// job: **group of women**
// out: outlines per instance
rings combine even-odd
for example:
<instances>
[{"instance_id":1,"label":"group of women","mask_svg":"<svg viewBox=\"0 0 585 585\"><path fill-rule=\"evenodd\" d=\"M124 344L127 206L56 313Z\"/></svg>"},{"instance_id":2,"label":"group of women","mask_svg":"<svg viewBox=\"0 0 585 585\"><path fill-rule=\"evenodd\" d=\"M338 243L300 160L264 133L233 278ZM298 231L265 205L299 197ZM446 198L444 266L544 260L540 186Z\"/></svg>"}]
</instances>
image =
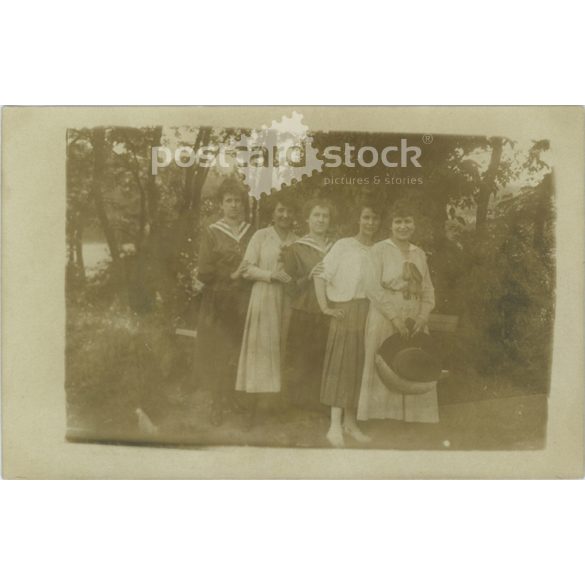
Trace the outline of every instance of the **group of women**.
<instances>
[{"instance_id":1,"label":"group of women","mask_svg":"<svg viewBox=\"0 0 585 585\"><path fill-rule=\"evenodd\" d=\"M362 444L371 440L358 426L358 420L395 419L413 422L438 422L437 392L406 396L385 386L376 371L376 353L385 339L394 334L407 336L424 330L434 303L434 293L424 252L410 242L415 230L414 215L407 202L399 200L391 210L388 237L382 240L384 211L370 201L355 207L355 235L333 242L328 238L335 210L331 202L320 198L308 202L302 212L307 234L299 238L292 230L296 214L292 204L283 197L271 196L273 204L272 225L254 232L250 224L244 221L245 196L228 184L217 194L223 218L207 227L202 236L198 277L204 284L198 332L199 364L203 384L212 391L211 422L220 425L226 407L244 411L247 428L254 424L258 395L284 393L292 404L303 409L330 409L330 425L326 436L331 446L343 447L347 436ZM246 393L247 401L237 400ZM415 326L407 328L407 319Z\"/></svg>"}]
</instances>

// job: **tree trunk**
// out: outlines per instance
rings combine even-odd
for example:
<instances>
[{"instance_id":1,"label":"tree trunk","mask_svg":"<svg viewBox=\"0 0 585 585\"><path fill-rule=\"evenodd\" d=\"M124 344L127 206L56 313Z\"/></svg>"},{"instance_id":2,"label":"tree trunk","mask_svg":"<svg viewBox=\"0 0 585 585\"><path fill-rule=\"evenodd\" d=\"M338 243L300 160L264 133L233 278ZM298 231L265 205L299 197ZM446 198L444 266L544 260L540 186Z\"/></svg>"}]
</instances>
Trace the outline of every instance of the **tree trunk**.
<instances>
[{"instance_id":1,"label":"tree trunk","mask_svg":"<svg viewBox=\"0 0 585 585\"><path fill-rule=\"evenodd\" d=\"M99 222L107 242L112 259L115 266L119 265L119 250L114 231L111 227L105 209L102 190L103 178L105 163L105 128L101 127L92 129L92 142L94 154L93 177L91 191L90 195L94 202Z\"/></svg>"},{"instance_id":2,"label":"tree trunk","mask_svg":"<svg viewBox=\"0 0 585 585\"><path fill-rule=\"evenodd\" d=\"M81 283L85 282L85 270L83 254L83 246L82 242L83 228L80 224L76 229L74 234L75 242L75 260L77 275Z\"/></svg>"},{"instance_id":3,"label":"tree trunk","mask_svg":"<svg viewBox=\"0 0 585 585\"><path fill-rule=\"evenodd\" d=\"M181 208L181 212L192 211L194 216L198 215L200 207L201 192L206 178L209 171L209 167L202 167L197 164L193 164L185 169L185 178ZM209 143L211 135L211 127L202 127L199 131L193 149L196 154L200 147Z\"/></svg>"},{"instance_id":4,"label":"tree trunk","mask_svg":"<svg viewBox=\"0 0 585 585\"><path fill-rule=\"evenodd\" d=\"M199 226L202 190L209 172L209 167L202 167L196 164L186 168L183 193L175 237L175 249L177 254L191 250L192 246L189 240L194 237ZM211 133L211 127L202 127L199 131L193 149L196 153L201 146L209 144Z\"/></svg>"},{"instance_id":5,"label":"tree trunk","mask_svg":"<svg viewBox=\"0 0 585 585\"><path fill-rule=\"evenodd\" d=\"M71 267L75 265L75 246L73 241L71 237L68 242L68 263Z\"/></svg>"},{"instance_id":6,"label":"tree trunk","mask_svg":"<svg viewBox=\"0 0 585 585\"><path fill-rule=\"evenodd\" d=\"M151 172L149 172L146 188L148 196L147 198L148 204L148 214L150 221L151 229L158 221L158 211L159 195L156 183L156 176ZM162 134L162 126L157 126L155 129L151 145L151 149L160 146Z\"/></svg>"},{"instance_id":7,"label":"tree trunk","mask_svg":"<svg viewBox=\"0 0 585 585\"><path fill-rule=\"evenodd\" d=\"M538 204L535 213L533 240L534 247L542 257L546 256L548 252L546 243L545 232L545 227L549 218L550 214L551 197L553 188L553 176L552 172L545 176L541 184L536 189L534 195L539 198Z\"/></svg>"},{"instance_id":8,"label":"tree trunk","mask_svg":"<svg viewBox=\"0 0 585 585\"><path fill-rule=\"evenodd\" d=\"M450 194L449 183L443 186L437 185L435 190L431 193L426 202L430 210L432 210L432 219L433 239L435 243L440 242L445 238L445 223L448 218L447 211L447 206Z\"/></svg>"},{"instance_id":9,"label":"tree trunk","mask_svg":"<svg viewBox=\"0 0 585 585\"><path fill-rule=\"evenodd\" d=\"M142 184L140 177L140 171L138 161L135 152L132 150L134 162L134 166L130 169L138 188L140 198L139 227L136 243L136 249L138 253L141 249L144 241L147 219L147 193Z\"/></svg>"},{"instance_id":10,"label":"tree trunk","mask_svg":"<svg viewBox=\"0 0 585 585\"><path fill-rule=\"evenodd\" d=\"M503 139L498 137L490 140L492 148L490 162L487 170L479 186L478 203L476 218L476 228L478 235L485 233L487 220L487 215L490 197L496 190L495 180L497 171L500 163L503 147Z\"/></svg>"}]
</instances>

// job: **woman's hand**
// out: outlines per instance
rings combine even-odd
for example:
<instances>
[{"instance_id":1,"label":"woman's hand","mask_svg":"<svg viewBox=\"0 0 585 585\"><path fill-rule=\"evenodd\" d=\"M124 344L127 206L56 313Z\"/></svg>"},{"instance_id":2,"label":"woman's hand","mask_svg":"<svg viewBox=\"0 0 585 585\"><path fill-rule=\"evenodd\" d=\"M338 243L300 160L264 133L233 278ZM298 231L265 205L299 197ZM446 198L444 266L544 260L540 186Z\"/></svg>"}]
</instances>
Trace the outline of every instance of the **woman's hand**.
<instances>
[{"instance_id":1,"label":"woman's hand","mask_svg":"<svg viewBox=\"0 0 585 585\"><path fill-rule=\"evenodd\" d=\"M344 311L340 309L325 308L323 311L324 314L338 320L342 320L344 317Z\"/></svg>"},{"instance_id":2,"label":"woman's hand","mask_svg":"<svg viewBox=\"0 0 585 585\"><path fill-rule=\"evenodd\" d=\"M424 330L427 324L427 319L419 315L416 319L412 328L411 335L412 336L416 335L418 333L424 332Z\"/></svg>"},{"instance_id":3,"label":"woman's hand","mask_svg":"<svg viewBox=\"0 0 585 585\"><path fill-rule=\"evenodd\" d=\"M276 271L272 273L270 277L271 281L279 282L282 283L286 284L290 282L291 278L287 273L282 270L278 271Z\"/></svg>"},{"instance_id":4,"label":"woman's hand","mask_svg":"<svg viewBox=\"0 0 585 585\"><path fill-rule=\"evenodd\" d=\"M291 245L290 243L285 243L280 245L278 260L280 262L282 262L284 258L284 255L286 251Z\"/></svg>"},{"instance_id":5,"label":"woman's hand","mask_svg":"<svg viewBox=\"0 0 585 585\"><path fill-rule=\"evenodd\" d=\"M409 336L409 331L405 323L401 318L397 317L396 317L390 321L392 322L392 323L395 328L403 338L405 338Z\"/></svg>"},{"instance_id":6,"label":"woman's hand","mask_svg":"<svg viewBox=\"0 0 585 585\"><path fill-rule=\"evenodd\" d=\"M250 264L247 260L243 260L238 267L234 272L230 274L230 279L235 280L243 276Z\"/></svg>"},{"instance_id":7,"label":"woman's hand","mask_svg":"<svg viewBox=\"0 0 585 585\"><path fill-rule=\"evenodd\" d=\"M324 271L324 267L323 262L320 262L314 266L309 275L309 279L310 279L321 276L322 275Z\"/></svg>"}]
</instances>

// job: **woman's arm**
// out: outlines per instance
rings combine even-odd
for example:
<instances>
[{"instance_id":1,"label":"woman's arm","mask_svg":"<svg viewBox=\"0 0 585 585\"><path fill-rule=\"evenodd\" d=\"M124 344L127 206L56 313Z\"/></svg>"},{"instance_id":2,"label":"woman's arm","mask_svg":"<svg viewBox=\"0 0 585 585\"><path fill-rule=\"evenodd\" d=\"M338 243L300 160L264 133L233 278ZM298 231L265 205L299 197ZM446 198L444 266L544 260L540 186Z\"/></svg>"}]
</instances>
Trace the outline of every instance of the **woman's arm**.
<instances>
[{"instance_id":1,"label":"woman's arm","mask_svg":"<svg viewBox=\"0 0 585 585\"><path fill-rule=\"evenodd\" d=\"M328 304L326 293L326 281L321 277L314 277L314 283L315 291L317 300L322 313L333 317L337 319L343 318L344 314L342 310L338 309L331 309Z\"/></svg>"},{"instance_id":2,"label":"woman's arm","mask_svg":"<svg viewBox=\"0 0 585 585\"><path fill-rule=\"evenodd\" d=\"M388 320L392 321L398 314L397 308L392 301L390 296L385 293L385 289L382 283L383 267L383 249L371 249L365 263L365 292L370 301Z\"/></svg>"},{"instance_id":3,"label":"woman's arm","mask_svg":"<svg viewBox=\"0 0 585 585\"><path fill-rule=\"evenodd\" d=\"M325 256L322 262L322 269L319 273L315 275L313 279L317 300L320 308L323 313L338 319L342 319L344 315L343 311L339 309L333 309L329 308L326 290L327 283L330 283L334 279L343 255L343 245L342 241L338 241Z\"/></svg>"},{"instance_id":4,"label":"woman's arm","mask_svg":"<svg viewBox=\"0 0 585 585\"><path fill-rule=\"evenodd\" d=\"M261 249L265 239L262 232L256 232L252 237L249 243L244 256L244 261L246 265L243 275L246 279L257 281L271 282L271 271L259 268L260 255Z\"/></svg>"},{"instance_id":5,"label":"woman's arm","mask_svg":"<svg viewBox=\"0 0 585 585\"><path fill-rule=\"evenodd\" d=\"M399 309L393 301L393 295L387 295L382 282L384 257L382 248L376 248L371 250L366 261L365 276L365 289L366 295L372 304L389 320L402 336L408 335L408 330L402 318L399 317Z\"/></svg>"},{"instance_id":6,"label":"woman's arm","mask_svg":"<svg viewBox=\"0 0 585 585\"><path fill-rule=\"evenodd\" d=\"M302 263L298 255L293 246L287 246L282 253L283 270L290 278L290 280L286 287L286 292L293 297L299 294L302 288L307 284L307 280L303 274L303 268Z\"/></svg>"},{"instance_id":7,"label":"woman's arm","mask_svg":"<svg viewBox=\"0 0 585 585\"><path fill-rule=\"evenodd\" d=\"M435 301L434 288L431 279L427 261L424 252L420 252L423 254L424 265L421 296L421 304L419 312L419 316L422 316L426 321L435 305Z\"/></svg>"},{"instance_id":8,"label":"woman's arm","mask_svg":"<svg viewBox=\"0 0 585 585\"><path fill-rule=\"evenodd\" d=\"M206 284L210 284L215 281L218 275L217 255L214 251L214 243L213 236L209 228L206 228L202 233L200 246L197 278L202 282Z\"/></svg>"}]
</instances>

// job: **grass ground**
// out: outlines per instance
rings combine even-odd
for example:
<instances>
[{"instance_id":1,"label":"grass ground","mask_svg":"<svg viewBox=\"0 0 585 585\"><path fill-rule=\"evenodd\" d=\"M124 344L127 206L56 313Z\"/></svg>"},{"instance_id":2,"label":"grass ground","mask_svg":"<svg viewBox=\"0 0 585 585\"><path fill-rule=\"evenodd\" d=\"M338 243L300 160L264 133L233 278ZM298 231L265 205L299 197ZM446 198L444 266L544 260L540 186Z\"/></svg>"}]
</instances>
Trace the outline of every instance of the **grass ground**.
<instances>
[{"instance_id":1,"label":"grass ground","mask_svg":"<svg viewBox=\"0 0 585 585\"><path fill-rule=\"evenodd\" d=\"M221 427L212 426L209 419L210 396L202 389L187 396L176 395L163 416L158 419L158 434L150 436L141 431L137 419L133 422L116 423L115 419L105 420L103 425L95 424L71 426L68 433L69 440L91 440L127 443L156 443L166 445L200 446L213 445L240 445L311 448L329 447L325 437L328 426L327 414L290 408L260 407L256 425L249 431L244 430L244 414L226 411ZM547 397L541 394L492 398L467 402L441 403L439 424L407 423L399 421L370 421L361 423L362 429L372 437L372 442L365 447L347 440L347 448L416 450L504 450L535 449L544 448L547 413Z\"/></svg>"},{"instance_id":2,"label":"grass ground","mask_svg":"<svg viewBox=\"0 0 585 585\"><path fill-rule=\"evenodd\" d=\"M191 381L194 350L192 339L179 337L156 321L138 326L131 318L122 319L117 312L76 312L70 309L67 338L67 389L68 439L74 441L97 441L194 446L219 445L243 445L308 448L328 447L325 437L328 425L327 413L301 411L282 404L265 404L259 413L256 426L250 431L244 431L243 414L226 411L223 426L213 427L209 419L211 395ZM546 443L547 399L542 388L522 386L508 379L485 376L468 370L457 372L439 383L440 420L438 424L405 423L397 421L370 421L361 425L373 440L365 447L348 441L346 446L371 449L430 450L497 450L540 449ZM150 435L141 430L136 413L136 408L142 408L158 427L158 434Z\"/></svg>"}]
</instances>

